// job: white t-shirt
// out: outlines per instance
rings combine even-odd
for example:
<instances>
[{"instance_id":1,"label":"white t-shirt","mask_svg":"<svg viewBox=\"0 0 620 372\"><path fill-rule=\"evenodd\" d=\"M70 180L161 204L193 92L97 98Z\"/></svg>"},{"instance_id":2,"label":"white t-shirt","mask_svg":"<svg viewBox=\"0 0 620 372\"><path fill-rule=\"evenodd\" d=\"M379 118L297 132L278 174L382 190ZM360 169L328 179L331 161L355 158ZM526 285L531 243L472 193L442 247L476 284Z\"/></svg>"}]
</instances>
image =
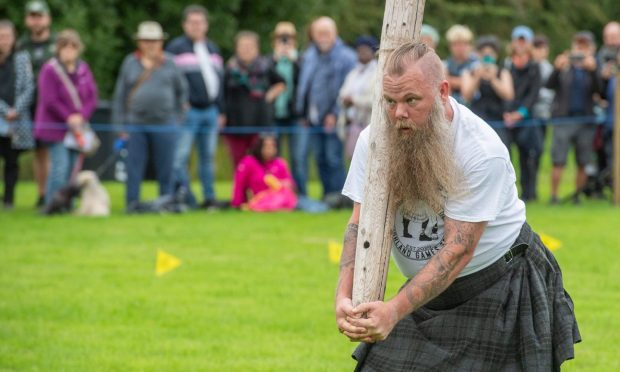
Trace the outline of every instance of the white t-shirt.
<instances>
[{"instance_id":1,"label":"white t-shirt","mask_svg":"<svg viewBox=\"0 0 620 372\"><path fill-rule=\"evenodd\" d=\"M219 92L219 79L216 72L207 47L204 41L194 42L194 51L199 61L201 71L208 95L211 100L215 100L218 96Z\"/></svg>"},{"instance_id":2,"label":"white t-shirt","mask_svg":"<svg viewBox=\"0 0 620 372\"><path fill-rule=\"evenodd\" d=\"M505 254L516 239L526 218L524 203L518 198L515 173L506 148L491 127L467 108L450 97L450 103L454 111L454 116L450 126L454 131L454 153L458 166L462 169L468 189L464 196L457 198L448 198L443 211L438 215L428 209L411 216L403 216L402 208L397 208L393 238L392 255L401 272L407 277L411 278L432 258L442 246L444 231L444 215L455 220L470 222L489 222L476 248L472 259L458 276L464 276L480 270L490 265ZM350 168L342 193L356 202L362 203L368 154L368 148L370 128L365 128L358 139Z\"/></svg>"}]
</instances>

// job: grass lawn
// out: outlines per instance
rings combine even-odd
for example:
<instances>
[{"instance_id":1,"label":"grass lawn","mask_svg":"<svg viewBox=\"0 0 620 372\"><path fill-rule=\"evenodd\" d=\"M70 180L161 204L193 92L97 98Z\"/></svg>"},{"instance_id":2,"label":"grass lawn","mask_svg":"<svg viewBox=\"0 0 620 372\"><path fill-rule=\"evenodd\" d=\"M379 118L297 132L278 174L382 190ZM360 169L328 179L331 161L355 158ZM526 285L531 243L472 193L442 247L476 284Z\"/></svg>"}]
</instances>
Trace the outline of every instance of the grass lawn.
<instances>
[{"instance_id":1,"label":"grass lawn","mask_svg":"<svg viewBox=\"0 0 620 372\"><path fill-rule=\"evenodd\" d=\"M0 370L131 371L135 370L212 371L339 371L352 370L354 365L349 355L354 346L337 332L333 315L333 297L338 267L328 260L327 241L340 240L349 212L334 212L321 215L286 213L260 215L238 212L193 212L182 215L148 216L127 216L122 213L122 185L106 184L114 199L114 215L107 219L91 219L69 216L41 218L32 209L34 185L22 182L19 187L16 211L0 211ZM549 208L544 202L528 205L528 219L533 227L563 242L556 254L564 272L565 283L574 300L584 342L576 346L576 359L565 364L567 371L619 371L620 287L620 213L603 201L587 201L580 206L564 205ZM155 256L159 248L183 260L181 267L159 278L154 274ZM388 296L394 293L404 280L393 266L388 278ZM229 183L218 183L219 196L227 196ZM146 197L154 196L154 184L145 187Z\"/></svg>"}]
</instances>

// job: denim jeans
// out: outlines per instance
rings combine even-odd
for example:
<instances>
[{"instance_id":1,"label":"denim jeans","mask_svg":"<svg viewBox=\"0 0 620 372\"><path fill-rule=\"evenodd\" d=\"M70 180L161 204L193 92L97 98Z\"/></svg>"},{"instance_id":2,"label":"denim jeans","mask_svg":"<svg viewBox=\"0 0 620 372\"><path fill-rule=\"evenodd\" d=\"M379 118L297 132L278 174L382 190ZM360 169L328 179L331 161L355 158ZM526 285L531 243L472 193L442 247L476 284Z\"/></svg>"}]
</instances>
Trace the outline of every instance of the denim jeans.
<instances>
[{"instance_id":1,"label":"denim jeans","mask_svg":"<svg viewBox=\"0 0 620 372\"><path fill-rule=\"evenodd\" d=\"M50 160L50 167L46 183L46 192L45 197L48 204L52 199L56 191L57 191L67 184L70 178L74 166L78 156L78 152L68 149L61 140L60 142L48 143L48 149Z\"/></svg>"},{"instance_id":2,"label":"denim jeans","mask_svg":"<svg viewBox=\"0 0 620 372\"><path fill-rule=\"evenodd\" d=\"M146 168L148 163L149 155L153 156L156 175L159 185L159 196L171 195L173 191L173 159L176 142L177 134L169 132L132 132L127 143L128 154L126 159L127 165L126 200L126 205L139 201L140 195L140 186L145 174Z\"/></svg>"},{"instance_id":3,"label":"denim jeans","mask_svg":"<svg viewBox=\"0 0 620 372\"><path fill-rule=\"evenodd\" d=\"M312 134L312 149L315 153L316 160L319 174L323 188L323 196L335 193L341 193L346 177L344 168L343 153L343 144L335 132L329 133L317 132Z\"/></svg>"},{"instance_id":4,"label":"denim jeans","mask_svg":"<svg viewBox=\"0 0 620 372\"><path fill-rule=\"evenodd\" d=\"M174 170L174 183L190 186L190 181L187 168L193 144L197 144L199 167L199 176L202 186L203 196L205 200L210 200L215 199L214 184L214 155L217 147L218 131L218 122L219 110L214 104L213 106L203 109L194 108L190 109L186 116L185 126L180 134L174 156L173 168Z\"/></svg>"},{"instance_id":5,"label":"denim jeans","mask_svg":"<svg viewBox=\"0 0 620 372\"><path fill-rule=\"evenodd\" d=\"M281 135L288 135L289 161L292 175L298 190L299 195L303 196L307 195L308 162L310 134L310 129L304 126L297 120L293 119L289 121L276 121L276 126L282 128L286 128L286 131Z\"/></svg>"}]
</instances>

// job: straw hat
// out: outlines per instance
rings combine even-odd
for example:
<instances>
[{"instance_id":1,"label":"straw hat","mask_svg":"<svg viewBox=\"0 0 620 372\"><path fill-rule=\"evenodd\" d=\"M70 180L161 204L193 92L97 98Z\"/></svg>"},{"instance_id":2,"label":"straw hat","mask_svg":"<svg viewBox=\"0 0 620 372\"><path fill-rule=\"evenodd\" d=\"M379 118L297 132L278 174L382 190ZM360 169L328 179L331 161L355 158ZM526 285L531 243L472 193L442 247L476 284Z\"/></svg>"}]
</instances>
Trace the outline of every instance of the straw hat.
<instances>
[{"instance_id":1,"label":"straw hat","mask_svg":"<svg viewBox=\"0 0 620 372\"><path fill-rule=\"evenodd\" d=\"M138 27L138 32L133 36L137 40L163 40L167 39L168 35L164 33L160 24L154 21L145 21L140 23Z\"/></svg>"}]
</instances>

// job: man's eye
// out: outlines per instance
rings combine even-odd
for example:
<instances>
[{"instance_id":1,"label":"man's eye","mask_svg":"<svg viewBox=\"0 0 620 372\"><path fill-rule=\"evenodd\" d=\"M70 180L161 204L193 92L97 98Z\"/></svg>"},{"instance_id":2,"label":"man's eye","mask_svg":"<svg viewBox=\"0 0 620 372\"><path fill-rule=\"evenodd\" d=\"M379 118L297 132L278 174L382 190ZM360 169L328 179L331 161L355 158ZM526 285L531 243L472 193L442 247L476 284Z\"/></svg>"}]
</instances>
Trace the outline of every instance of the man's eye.
<instances>
[{"instance_id":1,"label":"man's eye","mask_svg":"<svg viewBox=\"0 0 620 372\"><path fill-rule=\"evenodd\" d=\"M395 102L394 100L390 99L386 99L386 104L389 106L394 106Z\"/></svg>"},{"instance_id":2,"label":"man's eye","mask_svg":"<svg viewBox=\"0 0 620 372\"><path fill-rule=\"evenodd\" d=\"M414 98L410 98L408 99L407 100L407 104L411 105L415 104L417 100Z\"/></svg>"}]
</instances>

